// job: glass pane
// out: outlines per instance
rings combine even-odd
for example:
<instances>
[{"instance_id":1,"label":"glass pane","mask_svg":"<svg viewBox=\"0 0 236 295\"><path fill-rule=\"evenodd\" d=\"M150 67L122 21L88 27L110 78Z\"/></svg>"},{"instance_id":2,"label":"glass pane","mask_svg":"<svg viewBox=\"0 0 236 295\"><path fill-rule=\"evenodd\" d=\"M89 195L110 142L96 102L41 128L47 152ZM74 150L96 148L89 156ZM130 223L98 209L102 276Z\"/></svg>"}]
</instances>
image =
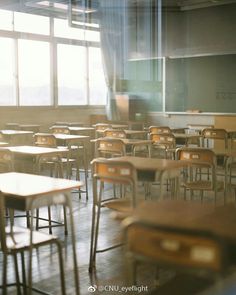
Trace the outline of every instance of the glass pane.
<instances>
[{"instance_id":1,"label":"glass pane","mask_svg":"<svg viewBox=\"0 0 236 295\"><path fill-rule=\"evenodd\" d=\"M89 88L90 100L90 104L95 105L106 105L107 89L102 65L101 52L100 48L94 48L90 47L89 50Z\"/></svg>"},{"instance_id":2,"label":"glass pane","mask_svg":"<svg viewBox=\"0 0 236 295\"><path fill-rule=\"evenodd\" d=\"M88 41L100 42L100 32L96 31L89 30L85 30L85 40Z\"/></svg>"},{"instance_id":3,"label":"glass pane","mask_svg":"<svg viewBox=\"0 0 236 295\"><path fill-rule=\"evenodd\" d=\"M25 32L38 34L49 35L49 19L48 17L30 14L15 12L14 13L14 27L15 31Z\"/></svg>"},{"instance_id":4,"label":"glass pane","mask_svg":"<svg viewBox=\"0 0 236 295\"><path fill-rule=\"evenodd\" d=\"M16 103L15 91L14 84L14 60L13 39L7 38L0 38L0 46L1 50L0 59L0 94L1 92L0 99L0 105L15 105Z\"/></svg>"},{"instance_id":5,"label":"glass pane","mask_svg":"<svg viewBox=\"0 0 236 295\"><path fill-rule=\"evenodd\" d=\"M58 105L83 105L87 104L86 87L86 75L85 64L86 58L85 51L85 47L70 45L59 44L58 47L57 59L58 65Z\"/></svg>"},{"instance_id":6,"label":"glass pane","mask_svg":"<svg viewBox=\"0 0 236 295\"><path fill-rule=\"evenodd\" d=\"M54 35L57 37L69 38L71 39L84 40L84 30L82 29L75 28L69 27L68 22L68 20L56 19L54 19Z\"/></svg>"},{"instance_id":7,"label":"glass pane","mask_svg":"<svg viewBox=\"0 0 236 295\"><path fill-rule=\"evenodd\" d=\"M50 90L50 56L49 43L40 41L23 40L19 40L19 76L20 98L20 105L51 105Z\"/></svg>"},{"instance_id":8,"label":"glass pane","mask_svg":"<svg viewBox=\"0 0 236 295\"><path fill-rule=\"evenodd\" d=\"M12 21L13 17L13 13L10 11L4 10L0 10L0 29L4 30L8 30L12 31L13 29Z\"/></svg>"}]
</instances>

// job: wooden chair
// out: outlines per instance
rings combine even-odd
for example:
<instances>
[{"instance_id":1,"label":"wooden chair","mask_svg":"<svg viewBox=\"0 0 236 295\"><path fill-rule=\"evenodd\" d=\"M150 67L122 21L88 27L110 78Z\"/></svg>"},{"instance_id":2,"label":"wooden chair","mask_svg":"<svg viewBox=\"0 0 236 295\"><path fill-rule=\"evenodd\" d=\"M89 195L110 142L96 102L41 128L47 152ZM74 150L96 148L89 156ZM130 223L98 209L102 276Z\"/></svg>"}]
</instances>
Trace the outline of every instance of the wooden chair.
<instances>
[{"instance_id":1,"label":"wooden chair","mask_svg":"<svg viewBox=\"0 0 236 295\"><path fill-rule=\"evenodd\" d=\"M110 124L104 123L98 123L94 125L95 129L95 137L97 138L101 136L101 132L107 129L112 129L112 126Z\"/></svg>"},{"instance_id":2,"label":"wooden chair","mask_svg":"<svg viewBox=\"0 0 236 295\"><path fill-rule=\"evenodd\" d=\"M95 145L95 153L96 157L103 157L107 158L111 157L124 156L126 153L126 149L125 145L121 139L115 138L100 138L96 140Z\"/></svg>"},{"instance_id":3,"label":"wooden chair","mask_svg":"<svg viewBox=\"0 0 236 295\"><path fill-rule=\"evenodd\" d=\"M176 159L179 160L186 161L187 170L185 172L183 182L182 184L184 188L184 197L186 200L186 190L190 190L190 195L192 199L193 195L193 191L197 190L201 192L201 201L203 201L203 195L204 191L214 191L214 200L216 204L217 192L220 190L224 190L225 185L224 182L217 180L216 169L216 156L213 151L206 148L195 148L183 147L185 148L180 148L176 150ZM207 175L202 173L204 169L207 169Z\"/></svg>"},{"instance_id":4,"label":"wooden chair","mask_svg":"<svg viewBox=\"0 0 236 295\"><path fill-rule=\"evenodd\" d=\"M152 156L158 155L158 157L165 158L173 158L173 155L175 151L176 145L176 141L175 136L171 133L158 133L160 134L155 133L151 133L150 135L150 139L152 142Z\"/></svg>"},{"instance_id":5,"label":"wooden chair","mask_svg":"<svg viewBox=\"0 0 236 295\"><path fill-rule=\"evenodd\" d=\"M4 215L5 209L5 199L1 192L0 195L0 233L1 231L0 240L0 251L3 257L3 261L1 265L2 269L1 271L2 275L2 294L6 295L8 286L7 279L8 268L7 257L12 256L14 260L14 270L16 278L16 284L17 294L21 294L22 289L23 287L23 294L31 294L31 289L38 292L42 294L46 294L39 290L32 287L32 250L41 248L42 246L51 245L56 245L58 253L59 262L60 276L61 291L63 295L67 294L66 293L65 288L64 271L62 255L62 249L61 244L57 237L36 231L32 231L28 229L12 226L6 226L5 221ZM26 278L25 262L24 255L26 251L30 253L29 261L30 259L28 281L28 285L27 287ZM18 261L17 257L19 253L21 257L22 269L22 278L24 281L20 282L19 270L18 265Z\"/></svg>"},{"instance_id":6,"label":"wooden chair","mask_svg":"<svg viewBox=\"0 0 236 295\"><path fill-rule=\"evenodd\" d=\"M226 194L230 193L233 189L234 193L234 202L236 202L236 185L235 181L236 177L236 157L228 157L226 163Z\"/></svg>"},{"instance_id":7,"label":"wooden chair","mask_svg":"<svg viewBox=\"0 0 236 295\"><path fill-rule=\"evenodd\" d=\"M55 134L70 134L70 131L68 127L66 126L53 126L50 128L52 133Z\"/></svg>"},{"instance_id":8,"label":"wooden chair","mask_svg":"<svg viewBox=\"0 0 236 295\"><path fill-rule=\"evenodd\" d=\"M117 138L126 138L126 132L125 134L124 130L114 129L105 129L104 133L104 137Z\"/></svg>"},{"instance_id":9,"label":"wooden chair","mask_svg":"<svg viewBox=\"0 0 236 295\"><path fill-rule=\"evenodd\" d=\"M112 246L102 250L98 250L97 248L98 243L99 225L101 208L104 207L126 214L130 214L132 208L136 206L136 197L137 175L136 169L128 162L112 161L108 159L94 159L92 162L92 166L93 170L92 174L93 180L93 199L92 222L91 237L90 252L89 271L91 272L95 266L96 262L96 254L102 252L113 249L119 245ZM104 195L104 184L107 183L117 185L123 185L131 187L131 194L130 198L122 198L118 199L114 197L110 197L106 198ZM100 188L98 193L98 187Z\"/></svg>"},{"instance_id":10,"label":"wooden chair","mask_svg":"<svg viewBox=\"0 0 236 295\"><path fill-rule=\"evenodd\" d=\"M150 134L153 133L172 133L171 129L167 126L150 126L149 128L149 132Z\"/></svg>"},{"instance_id":11,"label":"wooden chair","mask_svg":"<svg viewBox=\"0 0 236 295\"><path fill-rule=\"evenodd\" d=\"M174 228L170 226L164 226L156 224L133 217L123 220L123 225L125 232L124 236L125 248L125 256L127 276L127 284L132 285L137 285L136 267L138 262L144 261L155 265L159 267L171 269L183 274L187 274L191 277L198 277L198 284L201 284L201 279L207 278L215 279L219 278L219 275L224 273L228 262L226 258L227 249L222 239L209 232L198 230L193 231L183 228ZM165 293L166 287L159 286L153 294L173 294L171 293ZM196 289L196 286L191 286L188 293L184 292L180 294L196 294L192 290ZM171 281L166 283L171 285ZM210 285L209 280L207 285ZM184 281L181 283L186 284Z\"/></svg>"},{"instance_id":12,"label":"wooden chair","mask_svg":"<svg viewBox=\"0 0 236 295\"><path fill-rule=\"evenodd\" d=\"M209 147L209 140L212 140L213 142L216 140L220 141L222 142L225 149L228 148L228 134L226 130L224 129L210 128L206 128L204 129L203 129L201 134L203 139L203 146L205 147Z\"/></svg>"},{"instance_id":13,"label":"wooden chair","mask_svg":"<svg viewBox=\"0 0 236 295\"><path fill-rule=\"evenodd\" d=\"M0 148L0 172L7 172L14 171L14 158L12 154L9 150Z\"/></svg>"}]
</instances>

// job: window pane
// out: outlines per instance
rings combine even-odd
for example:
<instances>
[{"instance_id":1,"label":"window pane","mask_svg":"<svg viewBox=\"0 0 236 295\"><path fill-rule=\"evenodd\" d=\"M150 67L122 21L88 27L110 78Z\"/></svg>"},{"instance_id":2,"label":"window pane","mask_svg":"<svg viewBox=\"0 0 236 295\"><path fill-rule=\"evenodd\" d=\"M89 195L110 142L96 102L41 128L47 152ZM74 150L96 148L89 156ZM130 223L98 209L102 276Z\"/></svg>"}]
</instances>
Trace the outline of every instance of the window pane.
<instances>
[{"instance_id":1,"label":"window pane","mask_svg":"<svg viewBox=\"0 0 236 295\"><path fill-rule=\"evenodd\" d=\"M12 31L13 29L12 23L13 23L12 21L13 17L13 13L10 11L4 10L0 10L0 29L3 30L8 30Z\"/></svg>"},{"instance_id":2,"label":"window pane","mask_svg":"<svg viewBox=\"0 0 236 295\"><path fill-rule=\"evenodd\" d=\"M71 39L84 40L84 30L82 29L75 28L69 27L68 22L68 20L56 19L54 19L54 35L57 37L69 38Z\"/></svg>"},{"instance_id":3,"label":"window pane","mask_svg":"<svg viewBox=\"0 0 236 295\"><path fill-rule=\"evenodd\" d=\"M14 82L14 55L13 46L14 44L12 39L8 38L0 38L0 46L1 50L0 59L0 94L1 92L0 99L0 105L15 105L16 103L15 91Z\"/></svg>"},{"instance_id":4,"label":"window pane","mask_svg":"<svg viewBox=\"0 0 236 295\"><path fill-rule=\"evenodd\" d=\"M86 89L86 75L85 64L86 58L85 51L85 47L70 45L59 44L58 47L57 59L58 65L58 105L83 105L87 104Z\"/></svg>"},{"instance_id":5,"label":"window pane","mask_svg":"<svg viewBox=\"0 0 236 295\"><path fill-rule=\"evenodd\" d=\"M96 31L89 30L85 30L85 40L88 41L100 42L100 32Z\"/></svg>"},{"instance_id":6,"label":"window pane","mask_svg":"<svg viewBox=\"0 0 236 295\"><path fill-rule=\"evenodd\" d=\"M49 19L48 17L30 14L15 12L14 13L14 25L15 31L25 32L38 34L49 35Z\"/></svg>"},{"instance_id":7,"label":"window pane","mask_svg":"<svg viewBox=\"0 0 236 295\"><path fill-rule=\"evenodd\" d=\"M20 98L20 105L51 105L50 92L50 54L49 45L47 42L37 41L23 40L19 40L19 76Z\"/></svg>"},{"instance_id":8,"label":"window pane","mask_svg":"<svg viewBox=\"0 0 236 295\"><path fill-rule=\"evenodd\" d=\"M89 88L90 100L90 104L95 105L105 105L106 103L107 88L106 86L104 74L102 65L101 52L100 48L94 48L90 47L89 50Z\"/></svg>"}]
</instances>

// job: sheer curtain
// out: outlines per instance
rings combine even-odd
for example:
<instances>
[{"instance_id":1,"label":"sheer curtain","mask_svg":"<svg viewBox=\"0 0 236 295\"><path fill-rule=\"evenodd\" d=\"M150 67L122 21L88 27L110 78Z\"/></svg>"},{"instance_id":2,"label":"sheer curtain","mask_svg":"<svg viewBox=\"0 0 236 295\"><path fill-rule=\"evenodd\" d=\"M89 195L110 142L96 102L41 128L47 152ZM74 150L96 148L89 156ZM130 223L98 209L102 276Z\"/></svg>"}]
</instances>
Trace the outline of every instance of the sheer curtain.
<instances>
[{"instance_id":1,"label":"sheer curtain","mask_svg":"<svg viewBox=\"0 0 236 295\"><path fill-rule=\"evenodd\" d=\"M125 45L124 39L125 34L124 29L125 31L125 20L127 7L126 4L126 0L100 0L100 7L99 14L100 22L101 42L101 46L103 58L104 69L106 81L108 88L108 96L106 108L108 120L119 120L119 115L117 111L116 104L115 95L117 86L115 81L122 79L124 75L124 63L125 59L124 57L125 49L124 51Z\"/></svg>"}]
</instances>

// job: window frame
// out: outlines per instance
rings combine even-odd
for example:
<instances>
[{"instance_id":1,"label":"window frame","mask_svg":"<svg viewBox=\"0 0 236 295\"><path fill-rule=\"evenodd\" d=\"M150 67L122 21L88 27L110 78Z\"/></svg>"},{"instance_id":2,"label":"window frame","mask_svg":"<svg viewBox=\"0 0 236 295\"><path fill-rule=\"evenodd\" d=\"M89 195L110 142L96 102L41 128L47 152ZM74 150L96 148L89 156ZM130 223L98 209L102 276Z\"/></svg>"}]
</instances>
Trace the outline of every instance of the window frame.
<instances>
[{"instance_id":1,"label":"window frame","mask_svg":"<svg viewBox=\"0 0 236 295\"><path fill-rule=\"evenodd\" d=\"M23 109L33 109L37 108L44 109L56 109L84 108L82 109L99 108L104 109L106 102L102 105L90 105L89 90L89 72L88 63L86 63L86 99L86 104L80 105L79 104L73 105L58 105L58 82L57 78L58 74L57 69L57 44L64 44L80 46L85 47L86 55L86 61L88 58L89 47L93 47L100 48L100 42L92 41L87 41L54 36L54 17L48 16L49 20L49 35L44 35L40 34L15 31L13 26L13 31L3 30L0 29L0 37L12 38L14 41L14 46L13 50L16 52L15 63L16 72L14 80L16 92L16 105L0 105L0 108L7 110L7 109L11 110L20 108ZM49 59L50 61L50 105L40 105L36 106L32 105L20 105L19 88L19 67L18 69L19 57L17 51L17 44L19 39L23 39L35 41L43 41L49 43L50 53ZM14 21L14 11L12 11L12 18ZM98 31L97 27L94 31Z\"/></svg>"}]
</instances>

